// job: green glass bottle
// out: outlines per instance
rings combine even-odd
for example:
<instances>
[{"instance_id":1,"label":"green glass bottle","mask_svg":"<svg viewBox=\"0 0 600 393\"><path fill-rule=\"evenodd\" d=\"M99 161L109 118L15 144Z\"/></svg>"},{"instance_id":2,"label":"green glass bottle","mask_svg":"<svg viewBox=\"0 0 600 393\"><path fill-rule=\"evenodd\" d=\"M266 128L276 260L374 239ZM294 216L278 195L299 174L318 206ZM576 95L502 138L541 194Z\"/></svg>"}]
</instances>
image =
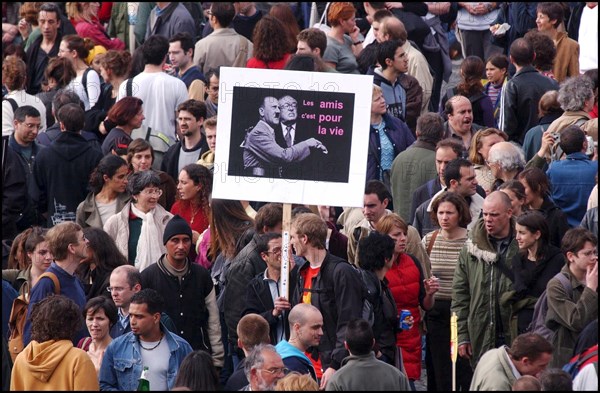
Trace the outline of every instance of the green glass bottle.
<instances>
[{"instance_id":1,"label":"green glass bottle","mask_svg":"<svg viewBox=\"0 0 600 393\"><path fill-rule=\"evenodd\" d=\"M139 383L137 389L137 391L150 391L150 384L148 379L147 378L148 367L144 367L141 375L139 379Z\"/></svg>"}]
</instances>

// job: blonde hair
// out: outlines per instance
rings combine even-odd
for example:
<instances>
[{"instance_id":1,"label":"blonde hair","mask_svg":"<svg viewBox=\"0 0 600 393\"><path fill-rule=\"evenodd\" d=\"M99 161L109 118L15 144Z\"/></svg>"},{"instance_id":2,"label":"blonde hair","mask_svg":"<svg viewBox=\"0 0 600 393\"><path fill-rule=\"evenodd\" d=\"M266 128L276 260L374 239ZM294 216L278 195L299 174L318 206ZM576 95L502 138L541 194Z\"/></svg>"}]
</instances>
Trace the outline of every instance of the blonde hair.
<instances>
[{"instance_id":1,"label":"blonde hair","mask_svg":"<svg viewBox=\"0 0 600 393\"><path fill-rule=\"evenodd\" d=\"M275 388L275 391L318 391L319 387L318 383L308 374L301 374L295 371L294 371L277 381Z\"/></svg>"},{"instance_id":2,"label":"blonde hair","mask_svg":"<svg viewBox=\"0 0 600 393\"><path fill-rule=\"evenodd\" d=\"M482 139L488 136L493 135L497 135L501 137L506 141L508 141L508 135L504 132L498 129L494 128L488 128L479 131L474 134L471 143L469 150L469 160L475 165L484 165L485 161L479 152L482 147Z\"/></svg>"},{"instance_id":3,"label":"blonde hair","mask_svg":"<svg viewBox=\"0 0 600 393\"><path fill-rule=\"evenodd\" d=\"M397 213L392 213L385 216L380 219L376 226L377 231L384 234L389 234L395 226L403 230L406 235L408 229L408 225Z\"/></svg>"}]
</instances>

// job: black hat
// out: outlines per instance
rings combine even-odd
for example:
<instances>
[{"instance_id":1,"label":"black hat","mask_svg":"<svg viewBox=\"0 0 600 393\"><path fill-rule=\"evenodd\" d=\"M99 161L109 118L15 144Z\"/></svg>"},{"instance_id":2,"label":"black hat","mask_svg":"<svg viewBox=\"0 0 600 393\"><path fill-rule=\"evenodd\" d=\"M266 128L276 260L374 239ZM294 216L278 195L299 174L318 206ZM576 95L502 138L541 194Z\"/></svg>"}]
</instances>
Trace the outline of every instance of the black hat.
<instances>
[{"instance_id":1,"label":"black hat","mask_svg":"<svg viewBox=\"0 0 600 393\"><path fill-rule=\"evenodd\" d=\"M166 244L171 237L182 234L188 235L192 240L192 231L190 226L180 215L175 215L167 224L164 231L163 238L163 244Z\"/></svg>"}]
</instances>

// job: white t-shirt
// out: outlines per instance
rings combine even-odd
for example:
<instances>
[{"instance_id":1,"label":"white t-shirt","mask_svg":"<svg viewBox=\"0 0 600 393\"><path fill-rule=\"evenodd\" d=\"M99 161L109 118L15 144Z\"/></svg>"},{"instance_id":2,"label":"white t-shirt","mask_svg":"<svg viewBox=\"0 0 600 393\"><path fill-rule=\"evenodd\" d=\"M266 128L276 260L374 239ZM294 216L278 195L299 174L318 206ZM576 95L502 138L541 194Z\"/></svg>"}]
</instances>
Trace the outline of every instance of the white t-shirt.
<instances>
[{"instance_id":1,"label":"white t-shirt","mask_svg":"<svg viewBox=\"0 0 600 393\"><path fill-rule=\"evenodd\" d=\"M140 98L143 102L143 108L145 119L142 125L161 132L171 139L171 145L176 142L175 113L177 106L188 99L188 92L185 83L179 79L163 72L153 73L142 72L133 78L132 91L133 96ZM126 81L120 85L117 101L126 96Z\"/></svg>"},{"instance_id":2,"label":"white t-shirt","mask_svg":"<svg viewBox=\"0 0 600 393\"><path fill-rule=\"evenodd\" d=\"M99 212L103 226L106 223L109 218L117 213L116 208L117 203L117 199L115 199L115 200L109 203L101 203L97 201L95 202Z\"/></svg>"},{"instance_id":3,"label":"white t-shirt","mask_svg":"<svg viewBox=\"0 0 600 393\"><path fill-rule=\"evenodd\" d=\"M35 96L26 93L25 90L19 90L15 91L12 91L4 97L14 99L19 107L21 106L28 105L34 107L40 112L41 118L41 124L39 132L44 132L46 129L46 108L40 99ZM2 136L8 136L12 134L14 130L13 120L14 118L14 114L12 106L10 102L6 100L2 100Z\"/></svg>"},{"instance_id":4,"label":"white t-shirt","mask_svg":"<svg viewBox=\"0 0 600 393\"><path fill-rule=\"evenodd\" d=\"M91 69L87 73L87 90L88 94L86 94L85 90L82 83L83 79L83 74L80 76L78 76L69 83L66 87L66 89L74 91L80 98L84 104L86 111L93 107L98 101L101 91L101 87L100 78L98 74L95 70Z\"/></svg>"},{"instance_id":5,"label":"white t-shirt","mask_svg":"<svg viewBox=\"0 0 600 393\"><path fill-rule=\"evenodd\" d=\"M588 70L598 68L598 6L591 8L587 6L584 6L580 21L579 34L579 38L578 42L580 46L579 58L580 72L583 73Z\"/></svg>"}]
</instances>

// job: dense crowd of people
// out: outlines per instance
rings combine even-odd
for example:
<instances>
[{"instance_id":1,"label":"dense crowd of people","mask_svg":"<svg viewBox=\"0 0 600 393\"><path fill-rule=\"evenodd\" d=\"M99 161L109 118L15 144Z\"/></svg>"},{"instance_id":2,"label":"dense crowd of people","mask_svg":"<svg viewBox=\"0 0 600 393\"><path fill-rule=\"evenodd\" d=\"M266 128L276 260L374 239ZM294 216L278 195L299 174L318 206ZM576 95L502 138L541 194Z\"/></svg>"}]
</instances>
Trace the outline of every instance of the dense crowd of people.
<instances>
[{"instance_id":1,"label":"dense crowd of people","mask_svg":"<svg viewBox=\"0 0 600 393\"><path fill-rule=\"evenodd\" d=\"M136 2L4 3L3 8L2 67L2 102L3 390L136 390L143 380L153 390L415 390L426 367L426 390L597 390L598 298L598 2L387 2L373 3ZM295 204L289 219L282 203L212 198L213 186L221 176L217 150L218 111L227 98L220 88L221 67L369 75L373 78L369 125L368 148L362 208ZM243 176L318 181L327 170L319 159L333 149L300 119L298 100L291 94L270 94L248 104L257 110L256 124L245 130L238 159ZM574 356L586 359L567 368Z\"/></svg>"}]
</instances>

